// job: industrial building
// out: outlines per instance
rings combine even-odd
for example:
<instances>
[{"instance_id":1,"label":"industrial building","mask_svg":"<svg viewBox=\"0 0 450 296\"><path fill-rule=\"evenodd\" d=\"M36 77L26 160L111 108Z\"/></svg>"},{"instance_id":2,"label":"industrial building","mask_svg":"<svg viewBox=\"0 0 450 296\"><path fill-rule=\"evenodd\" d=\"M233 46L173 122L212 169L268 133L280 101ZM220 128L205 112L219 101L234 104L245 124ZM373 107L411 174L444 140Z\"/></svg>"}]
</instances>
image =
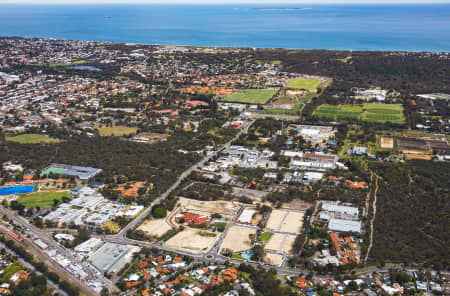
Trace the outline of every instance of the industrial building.
<instances>
[{"instance_id":1,"label":"industrial building","mask_svg":"<svg viewBox=\"0 0 450 296\"><path fill-rule=\"evenodd\" d=\"M133 254L139 251L140 249L139 247L128 245L123 245L111 243L108 242L98 249L89 259L92 264L98 269L103 272L114 273L118 272L121 269L132 259Z\"/></svg>"},{"instance_id":2,"label":"industrial building","mask_svg":"<svg viewBox=\"0 0 450 296\"><path fill-rule=\"evenodd\" d=\"M360 233L361 231L361 222L359 221L355 221L339 219L330 219L329 223L328 224L328 229L329 231L340 232L351 232Z\"/></svg>"},{"instance_id":3,"label":"industrial building","mask_svg":"<svg viewBox=\"0 0 450 296\"><path fill-rule=\"evenodd\" d=\"M86 180L90 179L94 177L102 171L101 169L89 167L85 167L62 164L54 163L45 169L44 169L41 175L46 176L50 174L54 174L64 176L72 176L77 178L81 180Z\"/></svg>"}]
</instances>

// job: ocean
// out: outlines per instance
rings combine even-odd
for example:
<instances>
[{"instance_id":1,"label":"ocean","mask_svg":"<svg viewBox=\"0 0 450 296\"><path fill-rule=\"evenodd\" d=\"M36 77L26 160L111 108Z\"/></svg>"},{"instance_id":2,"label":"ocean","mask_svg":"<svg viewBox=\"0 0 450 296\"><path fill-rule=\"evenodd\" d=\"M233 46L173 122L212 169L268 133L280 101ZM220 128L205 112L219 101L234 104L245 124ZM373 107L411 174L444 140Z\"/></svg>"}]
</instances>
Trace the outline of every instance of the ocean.
<instances>
[{"instance_id":1,"label":"ocean","mask_svg":"<svg viewBox=\"0 0 450 296\"><path fill-rule=\"evenodd\" d=\"M377 50L430 51L435 52L450 51L450 4L412 5L299 5L282 6L232 5L132 5L127 4L79 5L46 5L0 4L0 36L12 36L104 41L151 44L204 46L280 48L344 50Z\"/></svg>"}]
</instances>

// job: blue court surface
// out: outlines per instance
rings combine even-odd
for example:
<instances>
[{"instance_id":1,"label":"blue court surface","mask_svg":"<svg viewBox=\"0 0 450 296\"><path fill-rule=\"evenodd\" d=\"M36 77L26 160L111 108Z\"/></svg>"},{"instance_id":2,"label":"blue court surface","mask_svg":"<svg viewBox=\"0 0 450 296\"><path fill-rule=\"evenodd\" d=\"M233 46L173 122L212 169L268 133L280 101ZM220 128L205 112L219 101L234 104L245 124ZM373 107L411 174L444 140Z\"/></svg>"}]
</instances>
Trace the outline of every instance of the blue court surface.
<instances>
[{"instance_id":1,"label":"blue court surface","mask_svg":"<svg viewBox=\"0 0 450 296\"><path fill-rule=\"evenodd\" d=\"M27 185L23 186L0 187L0 195L19 194L30 193L34 191L35 187L35 185Z\"/></svg>"}]
</instances>

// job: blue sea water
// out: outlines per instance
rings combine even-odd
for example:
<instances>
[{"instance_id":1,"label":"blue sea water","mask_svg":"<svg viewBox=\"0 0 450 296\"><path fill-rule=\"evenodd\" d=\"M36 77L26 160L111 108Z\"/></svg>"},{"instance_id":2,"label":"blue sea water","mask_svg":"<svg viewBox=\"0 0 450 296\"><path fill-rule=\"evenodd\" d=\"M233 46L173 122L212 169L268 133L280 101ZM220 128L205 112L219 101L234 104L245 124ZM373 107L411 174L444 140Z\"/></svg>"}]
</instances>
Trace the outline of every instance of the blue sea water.
<instances>
[{"instance_id":1,"label":"blue sea water","mask_svg":"<svg viewBox=\"0 0 450 296\"><path fill-rule=\"evenodd\" d=\"M410 5L297 5L284 6L281 10L276 7L251 5L128 5L124 4L82 5L46 5L0 4L0 36L41 37L80 40L87 40L176 45L253 47L278 48L319 49L376 50L441 51L450 51L450 4Z\"/></svg>"}]
</instances>

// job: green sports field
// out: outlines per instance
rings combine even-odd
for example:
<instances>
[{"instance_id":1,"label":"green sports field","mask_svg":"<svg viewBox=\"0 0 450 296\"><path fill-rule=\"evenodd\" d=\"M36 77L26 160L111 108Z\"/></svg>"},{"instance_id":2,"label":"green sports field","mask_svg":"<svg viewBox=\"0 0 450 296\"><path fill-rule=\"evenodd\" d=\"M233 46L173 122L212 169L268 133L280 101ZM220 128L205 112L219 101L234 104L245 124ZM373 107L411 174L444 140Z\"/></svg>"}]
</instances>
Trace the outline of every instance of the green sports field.
<instances>
[{"instance_id":1,"label":"green sports field","mask_svg":"<svg viewBox=\"0 0 450 296\"><path fill-rule=\"evenodd\" d=\"M363 112L363 108L358 105L329 105L325 104L319 106L313 114L314 115L321 118L329 118L334 120L345 119L355 119L360 120Z\"/></svg>"},{"instance_id":2,"label":"green sports field","mask_svg":"<svg viewBox=\"0 0 450 296\"><path fill-rule=\"evenodd\" d=\"M405 119L403 111L403 106L399 104L373 104L367 103L363 104L365 111L363 115L363 120L369 122L373 122L382 123L389 122L393 123L402 124L405 122Z\"/></svg>"},{"instance_id":3,"label":"green sports field","mask_svg":"<svg viewBox=\"0 0 450 296\"><path fill-rule=\"evenodd\" d=\"M87 63L87 61L83 60L78 60L80 61L75 61L71 63L66 64L60 63L47 63L35 64L31 64L31 66L40 66L57 67L70 66L77 65L81 65Z\"/></svg>"},{"instance_id":4,"label":"green sports field","mask_svg":"<svg viewBox=\"0 0 450 296\"><path fill-rule=\"evenodd\" d=\"M319 80L311 79L290 79L289 78L288 83L289 81L288 88L295 89L304 89L310 91L316 91L319 85L320 85L320 81Z\"/></svg>"},{"instance_id":5,"label":"green sports field","mask_svg":"<svg viewBox=\"0 0 450 296\"><path fill-rule=\"evenodd\" d=\"M255 63L259 65L268 64L273 64L278 65L282 63L282 61L278 60L255 60Z\"/></svg>"},{"instance_id":6,"label":"green sports field","mask_svg":"<svg viewBox=\"0 0 450 296\"><path fill-rule=\"evenodd\" d=\"M242 103L255 104L264 104L272 98L278 91L278 89L248 89L246 90L234 90L232 94L223 98L222 101Z\"/></svg>"},{"instance_id":7,"label":"green sports field","mask_svg":"<svg viewBox=\"0 0 450 296\"><path fill-rule=\"evenodd\" d=\"M399 124L403 124L405 120L403 112L403 106L399 104L386 104L366 103L362 105L320 105L313 114L314 115L321 118L327 118L335 120L343 120L347 119L362 120L367 122L384 123L389 122Z\"/></svg>"},{"instance_id":8,"label":"green sports field","mask_svg":"<svg viewBox=\"0 0 450 296\"><path fill-rule=\"evenodd\" d=\"M59 202L65 196L71 199L71 194L67 191L61 192L51 191L46 192L36 192L28 194L23 195L16 201L21 204L27 208L33 208L37 206L41 207L52 206L56 198Z\"/></svg>"},{"instance_id":9,"label":"green sports field","mask_svg":"<svg viewBox=\"0 0 450 296\"><path fill-rule=\"evenodd\" d=\"M47 135L37 134L24 134L12 137L7 137L7 140L12 142L16 142L22 144L32 144L51 143L56 143L60 142L60 140L53 138L48 137Z\"/></svg>"}]
</instances>

